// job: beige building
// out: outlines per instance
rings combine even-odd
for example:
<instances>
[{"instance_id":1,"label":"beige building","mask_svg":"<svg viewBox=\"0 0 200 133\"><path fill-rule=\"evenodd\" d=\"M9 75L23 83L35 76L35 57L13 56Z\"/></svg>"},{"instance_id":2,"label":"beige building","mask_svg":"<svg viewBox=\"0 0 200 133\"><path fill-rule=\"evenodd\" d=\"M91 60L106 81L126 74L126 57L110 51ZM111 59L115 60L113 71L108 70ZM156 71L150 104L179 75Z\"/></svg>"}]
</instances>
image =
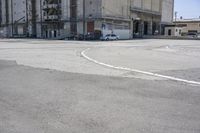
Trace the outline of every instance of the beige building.
<instances>
[{"instance_id":1,"label":"beige building","mask_svg":"<svg viewBox=\"0 0 200 133\"><path fill-rule=\"evenodd\" d=\"M175 21L174 22L175 25L183 27L182 28L182 34L195 33L200 33L200 19L199 18L197 19L179 19Z\"/></svg>"},{"instance_id":2,"label":"beige building","mask_svg":"<svg viewBox=\"0 0 200 133\"><path fill-rule=\"evenodd\" d=\"M91 3L91 0L85 0L89 2L85 5L87 5L87 16L86 14L87 21L90 21L94 23L94 29L95 30L99 30L101 31L103 35L105 35L109 33L114 33L120 36L120 38L125 39L126 39L139 36L161 34L162 31L164 35L164 28L162 28L163 26L167 24L171 24L173 19L173 14L174 0L93 0ZM91 29L86 27L87 31L85 32L91 31ZM86 26L93 27L88 25Z\"/></svg>"},{"instance_id":3,"label":"beige building","mask_svg":"<svg viewBox=\"0 0 200 133\"><path fill-rule=\"evenodd\" d=\"M174 0L0 0L0 18L1 24L0 31L1 35L9 37L18 36L22 36L42 38L46 38L59 39L69 37L75 35L92 33L96 35L104 35L112 33L119 35L121 39L127 39L141 36L146 35L150 35L159 34L163 33L163 26L172 22L173 14L173 10Z\"/></svg>"}]
</instances>

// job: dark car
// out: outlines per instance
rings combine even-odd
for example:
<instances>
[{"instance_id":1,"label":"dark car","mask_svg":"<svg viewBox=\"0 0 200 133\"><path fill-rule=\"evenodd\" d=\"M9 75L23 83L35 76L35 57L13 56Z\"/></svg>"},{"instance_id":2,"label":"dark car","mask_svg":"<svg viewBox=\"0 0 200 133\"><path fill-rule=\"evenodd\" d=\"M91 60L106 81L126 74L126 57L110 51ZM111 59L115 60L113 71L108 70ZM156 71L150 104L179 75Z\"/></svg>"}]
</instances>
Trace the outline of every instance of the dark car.
<instances>
[{"instance_id":1,"label":"dark car","mask_svg":"<svg viewBox=\"0 0 200 133\"><path fill-rule=\"evenodd\" d=\"M193 32L189 33L188 32L187 37L192 38L197 38L197 33L191 33Z\"/></svg>"},{"instance_id":2,"label":"dark car","mask_svg":"<svg viewBox=\"0 0 200 133\"><path fill-rule=\"evenodd\" d=\"M101 35L99 32L90 32L89 34L88 32L86 36L85 34L85 40L99 40Z\"/></svg>"}]
</instances>

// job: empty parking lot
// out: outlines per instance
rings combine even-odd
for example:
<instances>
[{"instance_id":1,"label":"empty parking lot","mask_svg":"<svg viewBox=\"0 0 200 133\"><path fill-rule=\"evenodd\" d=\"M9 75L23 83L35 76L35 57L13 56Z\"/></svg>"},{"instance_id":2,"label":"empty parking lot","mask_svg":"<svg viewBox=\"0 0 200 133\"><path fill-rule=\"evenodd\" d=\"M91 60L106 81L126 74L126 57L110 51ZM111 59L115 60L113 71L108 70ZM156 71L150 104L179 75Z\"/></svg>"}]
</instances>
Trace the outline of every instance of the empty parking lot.
<instances>
[{"instance_id":1,"label":"empty parking lot","mask_svg":"<svg viewBox=\"0 0 200 133\"><path fill-rule=\"evenodd\" d=\"M17 40L2 39L0 42L0 132L5 133L45 133L53 133L57 132L61 133L72 132L77 133L81 132L86 133L103 133L128 133L132 132L137 133L155 132L162 133L200 133L200 102L200 41L184 40L136 40L120 41L98 42L59 41L15 39Z\"/></svg>"}]
</instances>

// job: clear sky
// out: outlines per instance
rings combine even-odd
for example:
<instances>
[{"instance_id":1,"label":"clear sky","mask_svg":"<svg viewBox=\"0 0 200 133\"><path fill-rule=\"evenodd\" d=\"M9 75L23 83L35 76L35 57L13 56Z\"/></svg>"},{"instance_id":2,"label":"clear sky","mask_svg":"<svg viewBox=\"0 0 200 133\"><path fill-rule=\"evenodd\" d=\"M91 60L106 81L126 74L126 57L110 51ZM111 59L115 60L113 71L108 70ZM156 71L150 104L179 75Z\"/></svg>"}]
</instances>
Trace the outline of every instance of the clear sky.
<instances>
[{"instance_id":1,"label":"clear sky","mask_svg":"<svg viewBox=\"0 0 200 133\"><path fill-rule=\"evenodd\" d=\"M178 13L177 16L179 19L181 15L184 18L199 18L200 14L200 0L175 0L175 11L179 12Z\"/></svg>"}]
</instances>

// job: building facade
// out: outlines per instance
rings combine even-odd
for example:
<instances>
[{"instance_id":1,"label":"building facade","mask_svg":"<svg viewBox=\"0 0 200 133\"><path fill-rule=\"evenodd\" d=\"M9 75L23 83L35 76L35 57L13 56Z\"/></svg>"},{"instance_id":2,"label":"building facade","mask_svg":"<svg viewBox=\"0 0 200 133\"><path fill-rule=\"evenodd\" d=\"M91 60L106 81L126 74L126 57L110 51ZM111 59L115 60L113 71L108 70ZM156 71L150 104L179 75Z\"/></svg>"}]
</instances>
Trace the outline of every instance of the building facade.
<instances>
[{"instance_id":1,"label":"building facade","mask_svg":"<svg viewBox=\"0 0 200 133\"><path fill-rule=\"evenodd\" d=\"M182 34L185 35L183 34L193 33L200 34L200 18L195 18L197 19L178 19L175 21L174 22L175 25L181 27L182 27Z\"/></svg>"},{"instance_id":2,"label":"building facade","mask_svg":"<svg viewBox=\"0 0 200 133\"><path fill-rule=\"evenodd\" d=\"M174 0L0 0L0 20L1 24L0 31L1 36L8 37L35 37L40 38L61 39L75 35L93 33L101 35L104 35L112 33L119 35L121 39L127 39L139 36L161 34L163 25L171 23L173 18L173 10Z\"/></svg>"}]
</instances>

